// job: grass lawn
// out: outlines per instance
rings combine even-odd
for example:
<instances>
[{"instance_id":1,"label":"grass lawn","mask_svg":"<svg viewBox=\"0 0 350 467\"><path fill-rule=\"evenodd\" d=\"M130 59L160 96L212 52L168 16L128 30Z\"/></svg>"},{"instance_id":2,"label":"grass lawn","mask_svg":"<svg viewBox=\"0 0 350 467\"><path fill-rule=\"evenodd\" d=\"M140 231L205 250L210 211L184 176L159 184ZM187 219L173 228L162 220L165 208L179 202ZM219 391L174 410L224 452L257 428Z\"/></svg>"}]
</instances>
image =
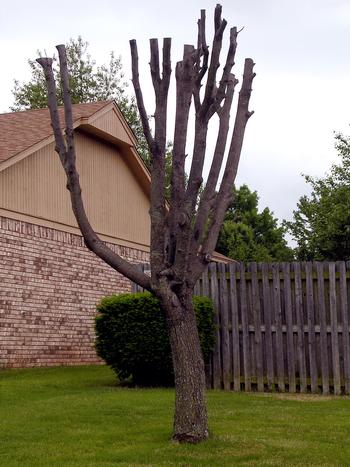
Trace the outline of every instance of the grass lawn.
<instances>
[{"instance_id":1,"label":"grass lawn","mask_svg":"<svg viewBox=\"0 0 350 467\"><path fill-rule=\"evenodd\" d=\"M154 389L150 390L128 389L116 387L113 373L105 366L19 370L0 370L0 466L6 467L19 466L109 466L115 465L134 466L141 465L156 466L160 465L199 466L263 465L276 466L294 465L307 466L350 466L350 398L268 394L240 394L210 391L208 395L211 434L211 439L199 445L178 445L170 441L174 395L172 390Z\"/></svg>"}]
</instances>

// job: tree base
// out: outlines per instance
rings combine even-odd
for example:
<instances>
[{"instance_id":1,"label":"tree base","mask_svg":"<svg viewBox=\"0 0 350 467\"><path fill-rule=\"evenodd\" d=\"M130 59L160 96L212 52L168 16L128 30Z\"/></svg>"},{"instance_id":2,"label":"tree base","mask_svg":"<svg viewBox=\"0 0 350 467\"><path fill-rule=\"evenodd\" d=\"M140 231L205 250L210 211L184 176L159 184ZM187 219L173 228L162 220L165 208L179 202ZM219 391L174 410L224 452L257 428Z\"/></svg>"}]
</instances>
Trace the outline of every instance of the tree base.
<instances>
[{"instance_id":1,"label":"tree base","mask_svg":"<svg viewBox=\"0 0 350 467\"><path fill-rule=\"evenodd\" d=\"M209 433L206 431L203 435L199 435L190 433L174 434L173 437L173 441L174 441L181 444L186 444L184 443L191 444L197 444L209 438Z\"/></svg>"}]
</instances>

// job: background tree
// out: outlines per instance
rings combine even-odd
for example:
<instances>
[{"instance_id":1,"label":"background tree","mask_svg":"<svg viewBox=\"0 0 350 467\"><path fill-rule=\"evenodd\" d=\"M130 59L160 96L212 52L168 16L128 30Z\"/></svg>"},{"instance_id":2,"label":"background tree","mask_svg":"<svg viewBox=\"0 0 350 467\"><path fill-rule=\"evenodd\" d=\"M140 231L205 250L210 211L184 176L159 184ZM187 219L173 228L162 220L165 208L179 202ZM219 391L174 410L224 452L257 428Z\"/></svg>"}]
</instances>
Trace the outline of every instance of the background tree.
<instances>
[{"instance_id":1,"label":"background tree","mask_svg":"<svg viewBox=\"0 0 350 467\"><path fill-rule=\"evenodd\" d=\"M150 162L149 153L135 99L129 96L127 92L128 84L124 77L121 59L111 52L108 64L98 65L88 52L88 43L80 36L76 39L70 39L66 46L67 60L72 104L93 102L114 99L117 103L128 123L132 129L138 141L138 152L148 166ZM14 79L14 87L12 91L15 100L10 110L15 111L38 109L47 107L47 93L45 77L41 66L34 60L27 60L31 73L30 81L24 83ZM56 56L53 56L53 71L57 87L56 98L59 105L63 105L60 71ZM39 57L44 55L38 51Z\"/></svg>"},{"instance_id":2,"label":"background tree","mask_svg":"<svg viewBox=\"0 0 350 467\"><path fill-rule=\"evenodd\" d=\"M267 207L261 212L258 211L258 202L259 198L256 191L252 192L247 185L243 185L239 188L233 188L233 200L229 208L226 213L224 221L220 231L218 242L216 250L221 253L239 261L245 262L258 261L256 262L293 261L293 250L288 246L284 236L286 228L282 226L278 226L278 221Z\"/></svg>"},{"instance_id":3,"label":"background tree","mask_svg":"<svg viewBox=\"0 0 350 467\"><path fill-rule=\"evenodd\" d=\"M197 47L184 45L183 59L176 64L176 109L172 156L171 195L169 209L166 204L165 183L165 163L167 148L167 107L171 70L170 52L172 39L164 38L161 64L157 39L150 39L151 58L150 66L156 104L154 115L154 132L151 131L139 80L137 44L135 40L130 41L133 83L144 133L151 157L151 234L150 249L151 277L145 274L136 266L126 261L106 246L91 227L84 208L76 165L72 111L66 50L64 45L57 46L59 57L65 115L65 138L62 134L57 107L56 88L51 58L42 58L37 59L44 70L48 89L48 102L56 143L56 148L67 177L67 187L70 192L73 211L88 248L122 274L152 292L159 299L166 317L172 354L175 382L175 396L174 439L186 442L198 442L208 437L208 425L205 398L205 374L193 304L193 293L194 285L210 261L224 216L232 198L232 188L237 171L247 122L252 114L248 109L253 78L253 59L245 59L243 79L238 99L236 117L220 188L216 191L227 142L229 130L230 111L235 87L238 81L231 72L233 66L237 44L237 28L231 28L227 55L219 80L220 60L224 31L228 22L221 17L221 5L216 5L214 17L214 35L210 54L206 41L205 26L205 10L201 11L198 27ZM207 182L198 201L201 186L209 121L216 113L219 117L219 127L215 149ZM191 103L195 108L195 130L191 170L186 184L185 169L187 132Z\"/></svg>"},{"instance_id":4,"label":"background tree","mask_svg":"<svg viewBox=\"0 0 350 467\"><path fill-rule=\"evenodd\" d=\"M350 138L337 133L336 138L336 146L341 160L339 164L334 164L329 173L322 178L305 176L306 181L312 186L311 196L302 196L297 204L297 208L293 213L294 220L285 223L298 245L296 249L297 257L301 260L350 260Z\"/></svg>"}]
</instances>

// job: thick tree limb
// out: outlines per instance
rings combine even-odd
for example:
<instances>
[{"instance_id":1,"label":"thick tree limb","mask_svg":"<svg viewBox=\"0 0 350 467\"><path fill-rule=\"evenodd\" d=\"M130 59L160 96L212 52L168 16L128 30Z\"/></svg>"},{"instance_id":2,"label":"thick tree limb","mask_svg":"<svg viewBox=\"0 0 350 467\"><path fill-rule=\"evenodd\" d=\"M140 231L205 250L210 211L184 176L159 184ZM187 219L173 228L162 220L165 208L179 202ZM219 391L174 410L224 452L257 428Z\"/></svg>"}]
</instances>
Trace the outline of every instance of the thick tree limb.
<instances>
[{"instance_id":1,"label":"thick tree limb","mask_svg":"<svg viewBox=\"0 0 350 467\"><path fill-rule=\"evenodd\" d=\"M189 259L193 254L193 246L197 239L191 238L197 200L200 187L202 183L202 174L205 158L208 123L214 112L221 110L216 100L216 78L222 45L223 33L226 27L226 21L221 19L221 5L217 5L215 10L214 21L215 30L205 92L202 105L199 102L199 96L200 82L196 79L194 89L194 98L196 106L195 139L193 155L189 179L184 201L183 216L185 220L184 225L179 232L177 243L177 254L175 260L175 268L177 274L186 269L185 265L189 265L190 261ZM228 72L233 66L235 47L234 40L236 38L232 29L230 39L230 46L223 75L226 90L229 76L226 76ZM199 20L199 31L198 35L199 41L205 41L205 23L201 14L201 20ZM224 133L223 117L221 120L221 138ZM223 143L223 153L226 145L226 140L219 143ZM218 161L219 148L218 148L216 160Z\"/></svg>"},{"instance_id":2,"label":"thick tree limb","mask_svg":"<svg viewBox=\"0 0 350 467\"><path fill-rule=\"evenodd\" d=\"M198 32L197 47L196 70L196 77L193 88L193 92L194 102L196 113L200 111L201 107L200 92L202 79L203 79L208 69L209 51L206 41L205 25L206 19L205 10L201 10L201 16L198 20ZM202 56L203 58L202 65L201 60Z\"/></svg>"},{"instance_id":3,"label":"thick tree limb","mask_svg":"<svg viewBox=\"0 0 350 467\"><path fill-rule=\"evenodd\" d=\"M156 146L153 150L152 155L154 157L165 157L166 145L167 123L167 103L171 72L170 52L171 42L171 38L165 38L163 42L163 69L162 78L160 78L158 42L157 39L150 39L151 58L150 65L153 84L155 92L156 102L156 107L154 115L155 123L155 134L154 141Z\"/></svg>"},{"instance_id":4,"label":"thick tree limb","mask_svg":"<svg viewBox=\"0 0 350 467\"><path fill-rule=\"evenodd\" d=\"M212 47L210 62L208 73L207 81L205 89L205 93L202 105L200 111L201 115L208 120L208 111L210 107L213 102L214 98L216 83L216 77L217 71L220 65L219 61L222 45L223 33L226 27L227 23L225 19L221 20L221 13L222 9L221 5L217 5L215 9L214 20L215 30Z\"/></svg>"},{"instance_id":5,"label":"thick tree limb","mask_svg":"<svg viewBox=\"0 0 350 467\"><path fill-rule=\"evenodd\" d=\"M150 128L148 117L143 100L143 96L139 80L138 61L138 54L136 40L132 39L134 40L130 40L130 44L132 63L132 80L136 98L138 108L141 120L144 134L150 151L152 154L154 143Z\"/></svg>"},{"instance_id":6,"label":"thick tree limb","mask_svg":"<svg viewBox=\"0 0 350 467\"><path fill-rule=\"evenodd\" d=\"M162 74L162 80L164 88L168 90L170 82L171 74L171 38L164 38L163 43L163 53Z\"/></svg>"},{"instance_id":7,"label":"thick tree limb","mask_svg":"<svg viewBox=\"0 0 350 467\"><path fill-rule=\"evenodd\" d=\"M190 109L193 85L195 53L193 47L184 47L184 53L183 60L177 63L176 70L176 111L175 120L174 141L172 157L171 201L169 215L170 237L169 242L168 263L172 264L174 259L178 229L179 217L184 199L185 191L185 169L186 147L189 113Z\"/></svg>"},{"instance_id":8,"label":"thick tree limb","mask_svg":"<svg viewBox=\"0 0 350 467\"><path fill-rule=\"evenodd\" d=\"M158 40L156 39L150 39L150 48L151 54L150 67L153 85L156 92L158 93L161 82L160 72L159 61L159 55Z\"/></svg>"},{"instance_id":9,"label":"thick tree limb","mask_svg":"<svg viewBox=\"0 0 350 467\"><path fill-rule=\"evenodd\" d=\"M201 10L201 17L199 21L199 38L198 51L200 51L203 56L203 62L202 66L199 71L198 75L198 79L199 83L201 82L204 76L207 71L208 67L209 54L209 50L206 42L205 23L206 19L205 10Z\"/></svg>"},{"instance_id":10,"label":"thick tree limb","mask_svg":"<svg viewBox=\"0 0 350 467\"><path fill-rule=\"evenodd\" d=\"M150 147L151 153L151 206L150 210L151 224L151 264L152 276L151 280L155 289L157 281L157 277L164 268L165 256L166 237L165 233L166 229L165 186L165 161L167 130L167 103L171 72L171 63L170 58L171 42L171 38L165 38L163 42L162 69L162 78L160 74L159 51L157 39L150 39L150 55L151 53L150 66L152 79L156 100L156 106L154 115L155 125L154 137L151 136L148 119L144 121L142 115L146 116L138 75L138 66L137 45L135 40L130 41L132 60L132 65L133 81L137 102L144 127L149 134L148 138L152 143Z\"/></svg>"},{"instance_id":11,"label":"thick tree limb","mask_svg":"<svg viewBox=\"0 0 350 467\"><path fill-rule=\"evenodd\" d=\"M208 123L212 114L209 110L215 99L216 75L219 67L220 51L221 53L223 35L227 22L221 19L221 13L222 9L221 5L217 5L215 9L214 20L215 30L209 67L207 81L205 89L205 94L199 112L196 117L195 136L194 149L192 163L189 178L185 204L187 216L192 218L197 200L198 192L202 182L202 176L205 154Z\"/></svg>"},{"instance_id":12,"label":"thick tree limb","mask_svg":"<svg viewBox=\"0 0 350 467\"><path fill-rule=\"evenodd\" d=\"M171 63L170 58L171 42L171 38L164 38L163 43L162 74L162 79L159 75L159 61L158 42L152 39L150 43L151 53L151 74L153 69L153 82L156 99L156 108L154 116L155 120L155 142L154 151L152 155L151 182L151 258L152 280L157 281L157 275L164 269L166 237L165 233L166 229L165 185L165 160L167 133L167 103L171 72Z\"/></svg>"},{"instance_id":13,"label":"thick tree limb","mask_svg":"<svg viewBox=\"0 0 350 467\"><path fill-rule=\"evenodd\" d=\"M225 94L231 74L231 71L234 65L235 55L237 47L237 28L235 27L230 29L230 43L225 64L219 86L215 96L215 99L209 110L210 114L212 114L218 110L226 94Z\"/></svg>"},{"instance_id":14,"label":"thick tree limb","mask_svg":"<svg viewBox=\"0 0 350 467\"><path fill-rule=\"evenodd\" d=\"M217 99L220 105L222 99L224 98L224 93L227 81L230 77L231 71L235 63L235 57L237 46L237 35L238 37L237 27L233 27L230 31L230 43L226 61L218 90Z\"/></svg>"},{"instance_id":15,"label":"thick tree limb","mask_svg":"<svg viewBox=\"0 0 350 467\"><path fill-rule=\"evenodd\" d=\"M249 58L245 60L243 80L239 96L238 104L234 128L226 166L220 188L218 193L205 239L202 246L202 252L201 259L206 258L210 256L215 247L220 228L222 224L224 217L226 211L232 198L232 189L237 172L244 136L246 125L253 112L248 110L252 87L252 82L255 76L253 72L254 62Z\"/></svg>"},{"instance_id":16,"label":"thick tree limb","mask_svg":"<svg viewBox=\"0 0 350 467\"><path fill-rule=\"evenodd\" d=\"M238 82L234 75L230 75L230 80L227 84L226 96L224 104L219 113L220 122L216 145L212 162L208 178L200 200L193 232L193 238L191 250L192 254L196 254L205 234L205 229L209 214L214 204L216 192L216 188L225 152L229 129L230 113L235 87Z\"/></svg>"},{"instance_id":17,"label":"thick tree limb","mask_svg":"<svg viewBox=\"0 0 350 467\"><path fill-rule=\"evenodd\" d=\"M52 59L48 58L41 58L37 59L38 63L43 67L48 91L48 102L53 130L55 138L56 145L55 149L59 156L67 177L67 187L70 193L71 201L74 215L84 238L87 247L113 268L131 280L137 283L146 289L150 289L150 281L148 276L143 273L134 265L126 261L107 247L94 231L88 220L82 199L79 178L75 163L76 158L74 141L72 109L69 87L67 65L65 50L64 46L61 45L57 47L59 52L66 122L66 134L67 146L64 140L61 130L56 97L56 87L52 67Z\"/></svg>"}]
</instances>

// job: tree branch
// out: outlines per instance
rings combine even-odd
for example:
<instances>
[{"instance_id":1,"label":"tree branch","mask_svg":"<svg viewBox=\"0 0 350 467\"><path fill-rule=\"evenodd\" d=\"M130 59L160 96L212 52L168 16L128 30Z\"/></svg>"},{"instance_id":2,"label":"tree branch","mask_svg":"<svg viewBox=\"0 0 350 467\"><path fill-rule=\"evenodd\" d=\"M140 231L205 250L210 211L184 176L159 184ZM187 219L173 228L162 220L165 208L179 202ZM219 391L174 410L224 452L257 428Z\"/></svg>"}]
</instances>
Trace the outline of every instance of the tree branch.
<instances>
[{"instance_id":1,"label":"tree branch","mask_svg":"<svg viewBox=\"0 0 350 467\"><path fill-rule=\"evenodd\" d=\"M205 118L208 118L208 111L210 107L213 102L215 95L216 77L217 71L220 65L219 61L222 45L223 33L226 27L227 23L225 19L221 20L221 13L222 9L221 5L217 5L215 9L214 18L215 31L213 41L210 63L209 67L207 80L203 102L200 111L201 115Z\"/></svg>"},{"instance_id":2,"label":"tree branch","mask_svg":"<svg viewBox=\"0 0 350 467\"><path fill-rule=\"evenodd\" d=\"M219 110L219 120L220 118L219 129L214 154L208 178L200 200L196 218L195 226L193 232L193 239L192 246L190 251L197 253L198 249L202 242L202 238L205 234L205 229L209 214L214 204L216 193L216 189L225 151L229 129L230 113L235 87L238 82L234 75L230 74L230 80L226 83L227 85L226 96L223 107Z\"/></svg>"},{"instance_id":3,"label":"tree branch","mask_svg":"<svg viewBox=\"0 0 350 467\"><path fill-rule=\"evenodd\" d=\"M192 241L191 237L198 194L202 181L202 174L205 156L208 125L209 121L213 114L209 110L214 101L215 97L216 76L219 65L219 61L222 44L223 33L226 26L226 21L221 19L221 5L217 5L215 9L214 19L215 31L204 97L199 109L199 95L200 83L196 80L194 90L194 94L196 107L195 134L194 147L191 168L182 211L182 224L178 232L175 266L176 274L184 273L185 267L189 266L188 259L191 254L191 247ZM199 23L200 30L198 36L201 43L205 41L205 29L204 14L201 14L201 19Z\"/></svg>"},{"instance_id":4,"label":"tree branch","mask_svg":"<svg viewBox=\"0 0 350 467\"><path fill-rule=\"evenodd\" d=\"M216 93L215 99L209 111L211 113L217 111L223 100L225 96L226 89L231 75L231 71L235 63L235 55L237 47L237 37L238 33L236 27L230 29L230 43L225 64L220 82L218 89Z\"/></svg>"},{"instance_id":5,"label":"tree branch","mask_svg":"<svg viewBox=\"0 0 350 467\"><path fill-rule=\"evenodd\" d=\"M208 123L213 114L210 110L211 105L214 103L215 99L216 74L219 67L219 62L222 44L223 35L227 22L221 19L222 6L218 4L215 9L214 19L215 31L206 86L203 102L196 117L194 150L186 195L185 208L186 206L186 214L190 219L193 215L197 200L198 193L202 182L202 174L205 156L207 132L208 128Z\"/></svg>"},{"instance_id":6,"label":"tree branch","mask_svg":"<svg viewBox=\"0 0 350 467\"><path fill-rule=\"evenodd\" d=\"M208 69L209 50L206 42L205 23L206 19L205 10L201 10L201 17L198 21L197 57L196 62L196 79L194 85L193 95L196 112L199 112L201 107L200 95L201 83ZM203 61L201 67L201 58L203 55Z\"/></svg>"},{"instance_id":7,"label":"tree branch","mask_svg":"<svg viewBox=\"0 0 350 467\"><path fill-rule=\"evenodd\" d=\"M149 149L152 154L153 151L154 141L150 129L148 116L144 105L143 96L139 80L138 61L138 57L137 44L135 39L129 41L130 45L132 62L132 80L136 98L137 103L144 133Z\"/></svg>"},{"instance_id":8,"label":"tree branch","mask_svg":"<svg viewBox=\"0 0 350 467\"><path fill-rule=\"evenodd\" d=\"M222 181L209 224L206 237L203 243L202 248L201 261L211 255L215 247L220 229L227 209L232 198L232 190L237 171L239 161L244 137L245 130L248 119L252 116L253 112L248 110L252 87L252 82L255 76L253 72L254 62L249 58L245 60L243 80L239 96L235 123L227 161Z\"/></svg>"},{"instance_id":9,"label":"tree branch","mask_svg":"<svg viewBox=\"0 0 350 467\"><path fill-rule=\"evenodd\" d=\"M156 92L160 91L159 90L159 87L161 83L160 71L159 62L159 56L158 39L154 38L155 39L150 39L150 49L151 53L150 66L151 73L153 86Z\"/></svg>"},{"instance_id":10,"label":"tree branch","mask_svg":"<svg viewBox=\"0 0 350 467\"><path fill-rule=\"evenodd\" d=\"M157 277L164 267L165 248L166 242L165 234L166 228L165 185L165 160L167 128L167 103L171 72L171 63L170 59L171 43L170 37L163 40L163 50L162 79L160 75L159 52L157 39L150 39L150 66L153 84L156 100L156 106L154 116L155 124L154 139L151 135L149 124L146 113L139 81L137 45L135 40L131 40L130 43L132 62L132 74L137 103L139 110L146 138L149 143L151 154L151 205L150 209L151 225L151 264L152 276L151 280L156 287Z\"/></svg>"},{"instance_id":11,"label":"tree branch","mask_svg":"<svg viewBox=\"0 0 350 467\"><path fill-rule=\"evenodd\" d=\"M62 136L56 97L56 86L52 68L52 59L48 58L39 58L37 60L44 70L48 93L48 102L51 120L55 138L56 145L55 149L59 156L67 177L67 187L70 193L73 212L84 239L87 247L113 268L146 289L150 289L150 282L149 277L142 272L134 265L126 261L107 247L104 243L97 235L92 228L86 214L82 199L79 178L75 163L76 158L74 141L72 109L69 86L66 56L64 46L57 46L60 56L60 63L66 120L66 127L67 147Z\"/></svg>"},{"instance_id":12,"label":"tree branch","mask_svg":"<svg viewBox=\"0 0 350 467\"><path fill-rule=\"evenodd\" d=\"M176 70L176 110L175 121L174 142L172 156L171 201L169 215L170 237L169 242L168 263L172 264L174 260L178 227L178 221L185 194L185 170L186 146L189 115L193 85L194 72L193 68L195 60L195 52L193 46L184 46L183 60L177 63Z\"/></svg>"},{"instance_id":13,"label":"tree branch","mask_svg":"<svg viewBox=\"0 0 350 467\"><path fill-rule=\"evenodd\" d=\"M170 52L171 44L171 38L165 38L163 42L163 69L162 78L160 78L159 63L159 58L158 43L157 39L150 39L151 58L150 65L153 83L156 99L156 107L154 116L155 120L155 132L154 141L156 146L153 150L153 157L165 157L166 145L167 123L167 103L171 72Z\"/></svg>"}]
</instances>

